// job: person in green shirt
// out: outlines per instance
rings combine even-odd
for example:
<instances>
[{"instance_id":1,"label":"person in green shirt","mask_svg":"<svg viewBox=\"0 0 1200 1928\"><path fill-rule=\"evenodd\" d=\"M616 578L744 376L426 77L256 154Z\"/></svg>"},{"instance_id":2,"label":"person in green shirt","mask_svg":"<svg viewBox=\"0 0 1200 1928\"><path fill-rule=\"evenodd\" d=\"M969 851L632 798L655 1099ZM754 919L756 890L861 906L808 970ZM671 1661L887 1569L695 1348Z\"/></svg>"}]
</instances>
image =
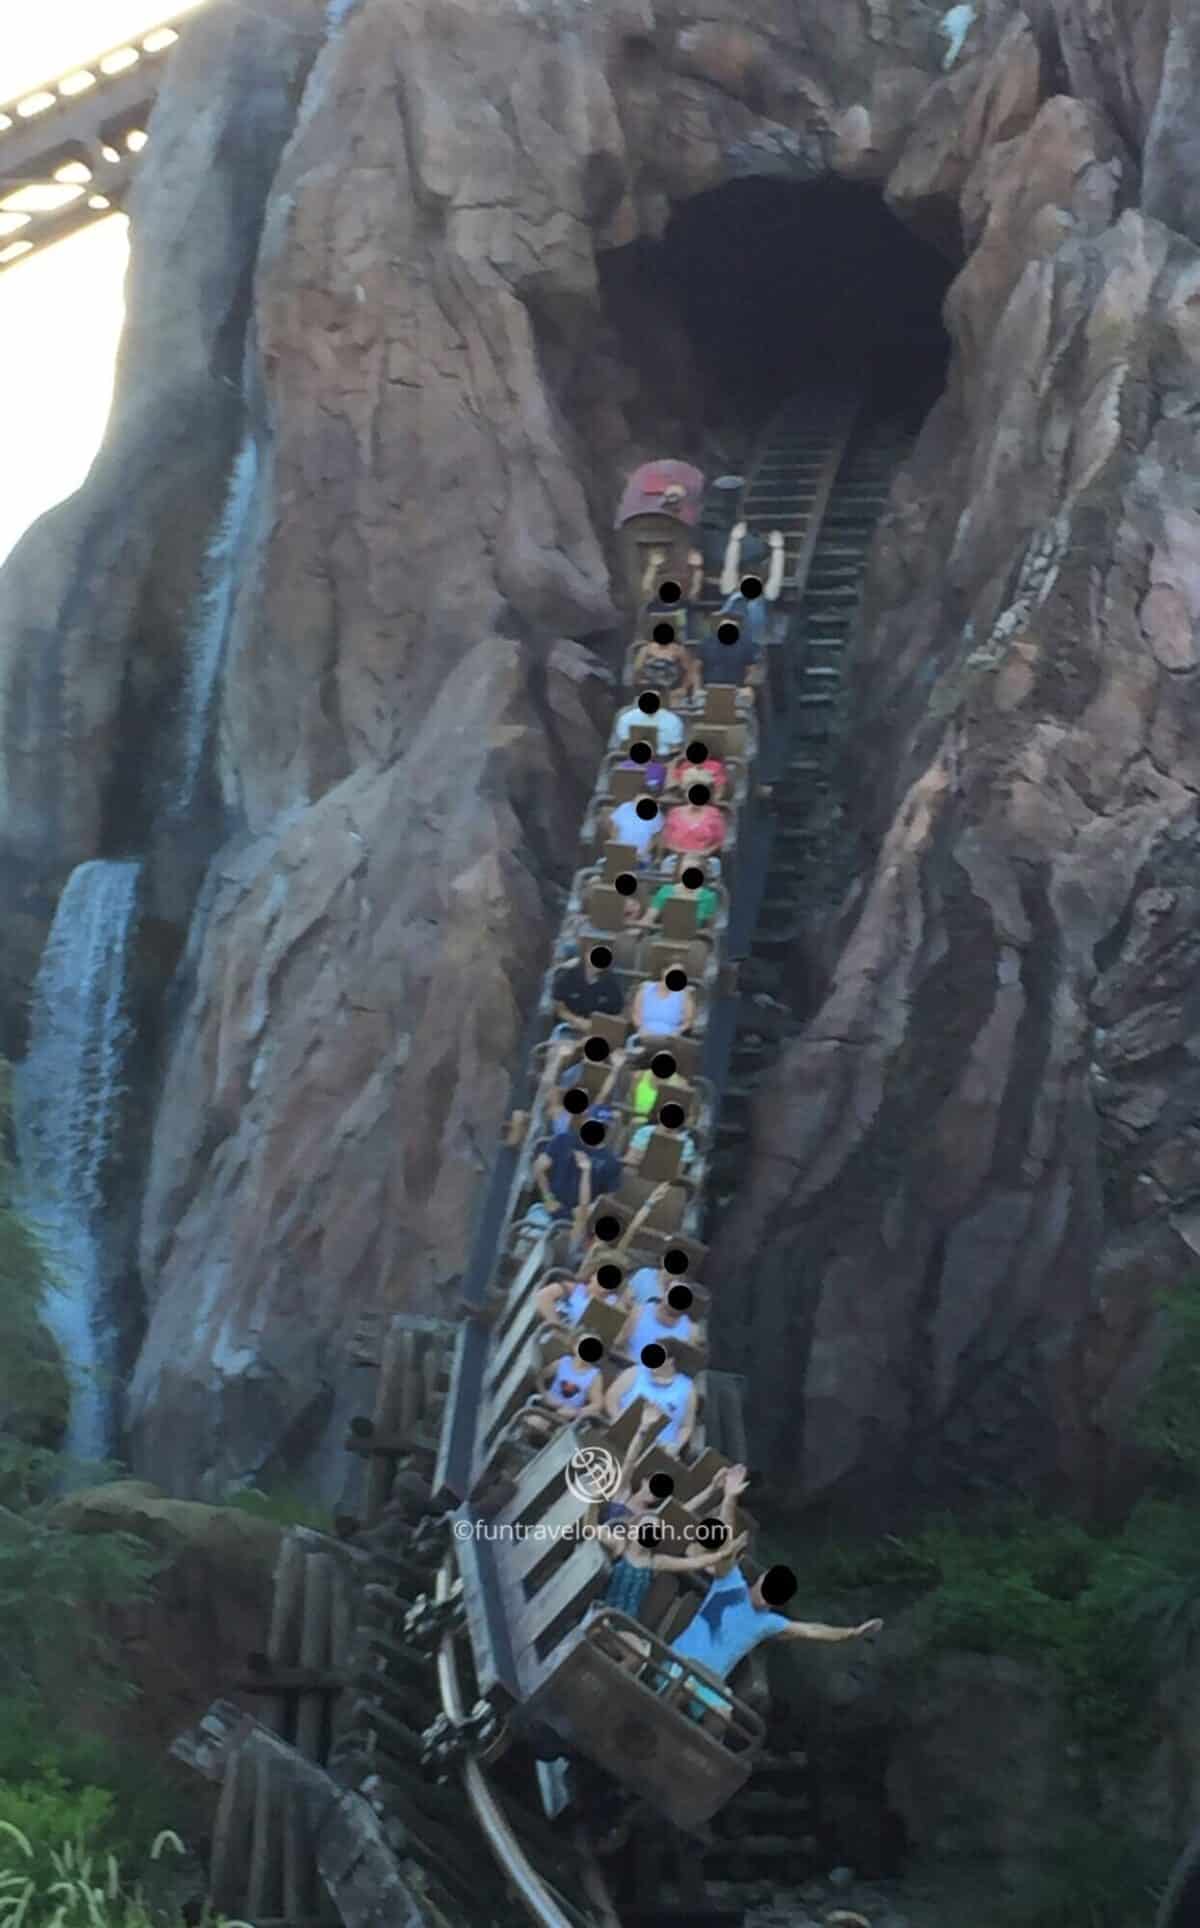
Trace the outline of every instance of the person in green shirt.
<instances>
[{"instance_id":1,"label":"person in green shirt","mask_svg":"<svg viewBox=\"0 0 1200 1928\"><path fill-rule=\"evenodd\" d=\"M706 882L696 883L696 873L703 879L708 873L702 859L685 854L677 859L673 878L654 892L641 923L643 928L651 928L659 923L665 905L672 896L695 902L698 928L702 928L715 915L719 902L718 891Z\"/></svg>"}]
</instances>

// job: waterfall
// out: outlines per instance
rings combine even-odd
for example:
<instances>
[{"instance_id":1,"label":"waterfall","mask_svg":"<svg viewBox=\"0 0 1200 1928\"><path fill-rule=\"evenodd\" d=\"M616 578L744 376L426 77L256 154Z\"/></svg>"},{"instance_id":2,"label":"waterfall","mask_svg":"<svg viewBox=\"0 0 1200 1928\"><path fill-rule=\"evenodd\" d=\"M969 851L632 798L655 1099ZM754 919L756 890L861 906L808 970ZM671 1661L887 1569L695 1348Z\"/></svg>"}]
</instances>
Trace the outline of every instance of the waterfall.
<instances>
[{"instance_id":1,"label":"waterfall","mask_svg":"<svg viewBox=\"0 0 1200 1928\"><path fill-rule=\"evenodd\" d=\"M58 905L34 987L29 1050L14 1079L14 1109L22 1206L43 1242L53 1273L43 1313L72 1373L73 1387L66 1450L74 1459L104 1459L111 1442L109 1390L101 1381L110 1368L114 1323L105 1299L102 1269L102 1225L106 1167L119 1122L125 1059L132 1032L128 990L130 942L136 920L141 864L133 861L90 861L73 870Z\"/></svg>"},{"instance_id":2,"label":"waterfall","mask_svg":"<svg viewBox=\"0 0 1200 1928\"><path fill-rule=\"evenodd\" d=\"M182 768L176 807L183 811L192 801L204 757L236 592L237 562L258 479L258 454L253 437L247 432L234 461L221 520L204 561L204 586L190 631L183 712Z\"/></svg>"}]
</instances>

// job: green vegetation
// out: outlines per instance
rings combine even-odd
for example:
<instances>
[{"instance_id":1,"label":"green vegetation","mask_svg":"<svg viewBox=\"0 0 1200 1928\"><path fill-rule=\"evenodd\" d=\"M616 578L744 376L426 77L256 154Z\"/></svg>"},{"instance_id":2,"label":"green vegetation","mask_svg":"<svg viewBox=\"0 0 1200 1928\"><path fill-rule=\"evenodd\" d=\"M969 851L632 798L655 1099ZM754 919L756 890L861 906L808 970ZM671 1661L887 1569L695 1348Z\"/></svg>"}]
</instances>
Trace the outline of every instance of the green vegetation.
<instances>
[{"instance_id":1,"label":"green vegetation","mask_svg":"<svg viewBox=\"0 0 1200 1928\"><path fill-rule=\"evenodd\" d=\"M1094 1820L1080 1820L1067 1830L1029 1897L1013 1910L1005 1928L1146 1928L1165 1877L1164 1855L1127 1827L1117 1827Z\"/></svg>"},{"instance_id":2,"label":"green vegetation","mask_svg":"<svg viewBox=\"0 0 1200 1928\"><path fill-rule=\"evenodd\" d=\"M1031 1659L1058 1672L1084 1758L1097 1770L1117 1768L1138 1756L1149 1738L1150 1704L1157 1682L1200 1657L1200 1538L1195 1529L1200 1490L1200 1277L1185 1282L1165 1303L1170 1330L1166 1359L1138 1414L1137 1436L1155 1460L1150 1490L1115 1531L1092 1530L1067 1518L1043 1516L1030 1505L1009 1506L967 1521L948 1517L931 1520L911 1536L810 1550L799 1557L811 1593L869 1594L882 1610L911 1605L925 1656L951 1649Z\"/></svg>"},{"instance_id":3,"label":"green vegetation","mask_svg":"<svg viewBox=\"0 0 1200 1928\"><path fill-rule=\"evenodd\" d=\"M333 1532L332 1515L303 1496L288 1489L267 1493L256 1488L242 1488L226 1494L222 1503L232 1508L286 1527L303 1526L329 1534Z\"/></svg>"},{"instance_id":4,"label":"green vegetation","mask_svg":"<svg viewBox=\"0 0 1200 1928\"><path fill-rule=\"evenodd\" d=\"M130 1698L133 1690L119 1663L115 1634L120 1614L146 1599L158 1563L143 1543L129 1533L76 1531L56 1516L56 1494L64 1487L109 1479L117 1468L69 1464L53 1447L67 1414L68 1382L39 1314L50 1277L43 1252L14 1205L11 1168L3 1150L7 1129L7 1068L0 1062L0 1922L5 1928L72 1927L74 1921L139 1928L143 1900L120 1885L109 1894L110 1858L141 1866L169 1817L164 1811L172 1797L162 1778L88 1729L89 1717ZM88 1884L80 1857L92 1857L91 1886L104 1889L103 1909L89 1913L81 1892Z\"/></svg>"},{"instance_id":5,"label":"green vegetation","mask_svg":"<svg viewBox=\"0 0 1200 1928\"><path fill-rule=\"evenodd\" d=\"M917 1668L929 1667L945 1651L1000 1654L1035 1663L1059 1682L1077 1763L1079 1812L1107 1818L1077 1821L1039 1872L1037 1887L1007 1914L1002 1904L986 1928L1144 1928L1174 1855L1120 1822L1120 1791L1146 1762L1155 1739L1164 1683L1200 1656L1200 1281L1187 1279L1164 1302L1168 1342L1164 1361L1137 1415L1136 1438L1149 1460L1145 1495L1117 1527L1101 1531L1020 1503L963 1518L933 1518L907 1536L805 1548L779 1542L773 1554L800 1570L805 1600L850 1615L903 1613L916 1636Z\"/></svg>"},{"instance_id":6,"label":"green vegetation","mask_svg":"<svg viewBox=\"0 0 1200 1928\"><path fill-rule=\"evenodd\" d=\"M61 1364L39 1316L49 1279L45 1255L14 1205L12 1172L6 1156L0 1156L0 1702L41 1706L41 1729L74 1726L81 1700L121 1695L125 1690L104 1625L112 1611L145 1598L156 1566L142 1543L126 1533L81 1533L58 1522L54 1516L55 1484L89 1475L93 1482L112 1476L112 1467L69 1467L51 1445L65 1418L67 1388ZM8 1067L0 1067L0 1144L7 1131Z\"/></svg>"},{"instance_id":7,"label":"green vegetation","mask_svg":"<svg viewBox=\"0 0 1200 1928\"><path fill-rule=\"evenodd\" d=\"M183 1920L178 1907L165 1898L170 1882L153 1879L163 1867L163 1853L168 1847L181 1856L185 1851L179 1837L169 1830L161 1831L149 1848L146 1877L131 1885L123 1875L118 1857L95 1846L84 1829L49 1846L17 1823L0 1816L0 1919L10 1928L168 1928ZM246 1928L246 1924L219 1921L205 1912L204 1928Z\"/></svg>"},{"instance_id":8,"label":"green vegetation","mask_svg":"<svg viewBox=\"0 0 1200 1928\"><path fill-rule=\"evenodd\" d=\"M1200 1634L1200 1551L1192 1503L1147 1498L1114 1535L1095 1533L1072 1521L1040 1517L1031 1507L1014 1507L968 1523L948 1518L931 1522L911 1537L828 1551L804 1560L806 1585L817 1594L867 1593L880 1612L910 1606L925 1663L948 1649L1031 1660L1058 1674L1075 1736L1092 1774L1121 1769L1145 1750L1153 1717L1152 1698L1158 1680L1196 1653Z\"/></svg>"}]
</instances>

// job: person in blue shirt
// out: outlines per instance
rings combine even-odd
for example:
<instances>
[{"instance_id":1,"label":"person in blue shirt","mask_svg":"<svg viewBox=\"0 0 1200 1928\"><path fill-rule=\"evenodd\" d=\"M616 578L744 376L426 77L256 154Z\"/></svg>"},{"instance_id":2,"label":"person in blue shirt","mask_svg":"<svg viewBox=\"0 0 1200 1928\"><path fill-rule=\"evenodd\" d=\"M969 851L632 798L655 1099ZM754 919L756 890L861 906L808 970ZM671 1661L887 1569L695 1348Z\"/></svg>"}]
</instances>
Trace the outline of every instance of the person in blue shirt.
<instances>
[{"instance_id":1,"label":"person in blue shirt","mask_svg":"<svg viewBox=\"0 0 1200 1928\"><path fill-rule=\"evenodd\" d=\"M765 1640L779 1638L839 1643L879 1631L883 1623L877 1618L848 1629L801 1621L773 1609L783 1605L796 1591L797 1580L787 1567L776 1566L766 1570L752 1585L737 1568L713 1579L693 1619L670 1644L670 1653L723 1682ZM689 1668L668 1665L660 1687L687 1674L694 1705L686 1710L697 1718L707 1709L728 1717L730 1706L728 1698L717 1693Z\"/></svg>"}]
</instances>

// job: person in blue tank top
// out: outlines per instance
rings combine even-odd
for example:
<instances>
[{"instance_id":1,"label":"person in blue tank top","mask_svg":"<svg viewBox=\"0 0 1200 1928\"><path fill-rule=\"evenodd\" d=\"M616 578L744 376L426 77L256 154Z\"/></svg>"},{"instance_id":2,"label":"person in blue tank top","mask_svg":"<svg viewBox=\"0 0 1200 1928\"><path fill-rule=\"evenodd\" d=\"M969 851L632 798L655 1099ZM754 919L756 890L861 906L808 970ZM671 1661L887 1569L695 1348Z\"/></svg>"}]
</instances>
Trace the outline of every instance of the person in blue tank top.
<instances>
[{"instance_id":1,"label":"person in blue tank top","mask_svg":"<svg viewBox=\"0 0 1200 1928\"><path fill-rule=\"evenodd\" d=\"M713 1579L692 1620L669 1645L678 1662L689 1662L722 1682L767 1639L781 1638L826 1642L841 1642L877 1632L884 1623L876 1618L850 1628L798 1621L775 1609L787 1603L797 1589L796 1577L781 1565L768 1569L751 1584L736 1566ZM727 1717L731 1708L728 1697L717 1692L689 1667L668 1664L661 1672L657 1668L659 1690L686 1675L693 1705L687 1709L695 1718L710 1710Z\"/></svg>"}]
</instances>

